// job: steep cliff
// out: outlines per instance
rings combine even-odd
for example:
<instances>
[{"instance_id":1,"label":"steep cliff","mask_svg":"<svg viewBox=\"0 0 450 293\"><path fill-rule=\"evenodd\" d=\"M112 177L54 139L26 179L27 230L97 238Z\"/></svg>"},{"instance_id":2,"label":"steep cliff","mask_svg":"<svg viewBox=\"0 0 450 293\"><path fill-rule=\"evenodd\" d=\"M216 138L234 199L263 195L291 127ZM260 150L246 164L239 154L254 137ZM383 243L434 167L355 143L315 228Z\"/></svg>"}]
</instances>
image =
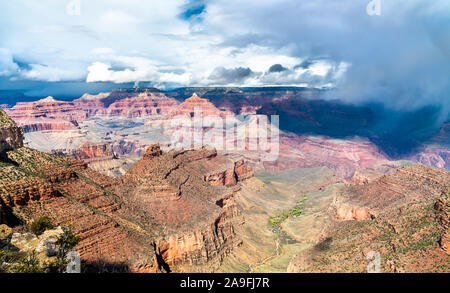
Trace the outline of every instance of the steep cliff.
<instances>
[{"instance_id":1,"label":"steep cliff","mask_svg":"<svg viewBox=\"0 0 450 293\"><path fill-rule=\"evenodd\" d=\"M112 187L116 194L120 194L122 198L135 214L143 214L142 218L137 217L130 221L140 224L148 229L158 230L158 236L153 243L161 268L172 271L181 271L188 266L195 271L212 270L215 264L234 248L240 241L234 237L234 228L235 218L239 213L234 201L233 194L238 189L237 182L231 185L224 182L211 182L207 180L211 166L229 168L228 172L234 173L234 164L217 154L216 150L187 150L177 151L161 154L158 145L150 146L143 160L136 163L129 172L119 179L120 183Z\"/></svg>"},{"instance_id":2,"label":"steep cliff","mask_svg":"<svg viewBox=\"0 0 450 293\"><path fill-rule=\"evenodd\" d=\"M0 109L0 154L6 151L15 149L23 146L23 132L21 128L17 126L15 122L5 113L3 109Z\"/></svg>"}]
</instances>

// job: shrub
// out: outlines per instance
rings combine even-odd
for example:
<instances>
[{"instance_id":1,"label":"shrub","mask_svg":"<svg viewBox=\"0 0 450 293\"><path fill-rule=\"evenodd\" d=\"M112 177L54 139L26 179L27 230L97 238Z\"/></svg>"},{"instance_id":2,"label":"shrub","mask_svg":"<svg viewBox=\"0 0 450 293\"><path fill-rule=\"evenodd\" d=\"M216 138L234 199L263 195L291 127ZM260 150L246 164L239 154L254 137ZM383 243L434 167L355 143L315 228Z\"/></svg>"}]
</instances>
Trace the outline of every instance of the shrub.
<instances>
[{"instance_id":1,"label":"shrub","mask_svg":"<svg viewBox=\"0 0 450 293\"><path fill-rule=\"evenodd\" d=\"M39 261L36 256L36 254L34 251L22 258L21 258L7 270L7 272L12 273L42 273L45 271L39 266Z\"/></svg>"},{"instance_id":2,"label":"shrub","mask_svg":"<svg viewBox=\"0 0 450 293\"><path fill-rule=\"evenodd\" d=\"M42 234L48 229L54 228L53 227L53 226L50 218L48 217L43 216L36 220L31 224L31 231L37 236L41 235Z\"/></svg>"}]
</instances>

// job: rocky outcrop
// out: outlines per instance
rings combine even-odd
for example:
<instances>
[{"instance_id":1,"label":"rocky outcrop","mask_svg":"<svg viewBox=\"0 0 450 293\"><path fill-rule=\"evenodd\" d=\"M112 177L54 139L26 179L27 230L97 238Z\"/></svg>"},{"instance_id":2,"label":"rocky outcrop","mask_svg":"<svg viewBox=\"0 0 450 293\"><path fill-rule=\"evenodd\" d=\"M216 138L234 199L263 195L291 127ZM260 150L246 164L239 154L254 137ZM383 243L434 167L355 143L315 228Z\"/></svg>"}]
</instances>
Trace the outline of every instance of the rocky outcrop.
<instances>
[{"instance_id":1,"label":"rocky outcrop","mask_svg":"<svg viewBox=\"0 0 450 293\"><path fill-rule=\"evenodd\" d=\"M108 160L116 158L112 145L106 143L96 144L87 142L83 144L83 145L76 149L68 150L53 150L52 153L56 155L66 155L71 157L77 160L82 160L89 163L95 161Z\"/></svg>"},{"instance_id":2,"label":"rocky outcrop","mask_svg":"<svg viewBox=\"0 0 450 293\"><path fill-rule=\"evenodd\" d=\"M43 179L39 178L35 178L25 179L25 178L20 180L6 183L0 186L0 195L3 202L7 207L25 206L30 202L34 202L42 200L47 200L58 196L58 192L50 183Z\"/></svg>"},{"instance_id":3,"label":"rocky outcrop","mask_svg":"<svg viewBox=\"0 0 450 293\"><path fill-rule=\"evenodd\" d=\"M21 254L28 255L35 252L35 256L39 262L40 266L44 266L45 264L56 260L56 242L58 238L63 232L62 227L58 227L54 229L47 230L37 237L35 234L29 233L13 233L11 239L10 243L14 248L14 253L19 255Z\"/></svg>"},{"instance_id":4,"label":"rocky outcrop","mask_svg":"<svg viewBox=\"0 0 450 293\"><path fill-rule=\"evenodd\" d=\"M154 144L148 147L145 154L143 155L143 159L151 159L151 158L160 156L162 153L159 143L155 144Z\"/></svg>"},{"instance_id":5,"label":"rocky outcrop","mask_svg":"<svg viewBox=\"0 0 450 293\"><path fill-rule=\"evenodd\" d=\"M450 191L444 191L438 199L434 207L435 208L436 216L437 220L443 228L444 230L443 234L440 238L439 243L442 249L450 255L450 197Z\"/></svg>"},{"instance_id":6,"label":"rocky outcrop","mask_svg":"<svg viewBox=\"0 0 450 293\"><path fill-rule=\"evenodd\" d=\"M235 171L233 169L225 170L212 174L206 175L204 179L207 182L215 186L225 186L229 187L234 186L237 184L237 179Z\"/></svg>"},{"instance_id":7,"label":"rocky outcrop","mask_svg":"<svg viewBox=\"0 0 450 293\"><path fill-rule=\"evenodd\" d=\"M367 220L375 218L375 216L371 214L367 208L363 207L353 206L345 204L339 204L335 202L333 207L335 216L334 215L334 220L339 221L357 220L358 221Z\"/></svg>"},{"instance_id":8,"label":"rocky outcrop","mask_svg":"<svg viewBox=\"0 0 450 293\"><path fill-rule=\"evenodd\" d=\"M234 164L234 172L239 181L243 181L250 178L254 175L253 171L250 166L249 166L245 163L244 159L238 159Z\"/></svg>"},{"instance_id":9,"label":"rocky outcrop","mask_svg":"<svg viewBox=\"0 0 450 293\"><path fill-rule=\"evenodd\" d=\"M251 168L246 164L243 159L238 159L240 160L235 161L233 165L229 164L227 166L223 166L223 169L209 172L203 179L213 185L218 186L225 186L229 187L236 186L237 183L253 177L253 172Z\"/></svg>"},{"instance_id":10,"label":"rocky outcrop","mask_svg":"<svg viewBox=\"0 0 450 293\"><path fill-rule=\"evenodd\" d=\"M0 154L6 151L15 149L23 146L23 133L21 128L17 126L15 122L3 111L5 110L0 109Z\"/></svg>"},{"instance_id":11,"label":"rocky outcrop","mask_svg":"<svg viewBox=\"0 0 450 293\"><path fill-rule=\"evenodd\" d=\"M152 216L152 230L159 230L159 236L154 242L154 248L160 268L165 270L176 271L185 266L203 266L212 261L216 262L232 250L233 246L238 243L234 236L233 222L238 211L233 198L236 186L219 184L205 180L211 167L230 166L233 173L235 164L218 155L216 151L207 149L174 151L161 154L158 145L150 146L143 159L135 164L130 171L120 179L120 184L113 187L116 194L120 194L124 201L135 211ZM149 221L136 220L144 226L149 225Z\"/></svg>"},{"instance_id":12,"label":"rocky outcrop","mask_svg":"<svg viewBox=\"0 0 450 293\"><path fill-rule=\"evenodd\" d=\"M194 117L197 111L199 115L201 110L201 117L213 116L217 117L221 117L223 118L229 116L235 116L232 112L224 110L220 110L213 105L208 99L201 98L194 92L193 95L182 103L177 106L176 108L171 111L170 116L173 117L182 116L190 118Z\"/></svg>"}]
</instances>

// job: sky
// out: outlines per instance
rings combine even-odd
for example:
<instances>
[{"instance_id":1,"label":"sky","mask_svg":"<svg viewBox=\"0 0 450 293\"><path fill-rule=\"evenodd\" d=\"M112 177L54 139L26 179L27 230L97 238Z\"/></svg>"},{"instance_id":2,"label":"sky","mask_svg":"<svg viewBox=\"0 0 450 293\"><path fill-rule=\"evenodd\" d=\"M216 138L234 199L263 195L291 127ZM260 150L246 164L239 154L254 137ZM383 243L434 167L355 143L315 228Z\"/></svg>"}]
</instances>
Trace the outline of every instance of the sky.
<instances>
[{"instance_id":1,"label":"sky","mask_svg":"<svg viewBox=\"0 0 450 293\"><path fill-rule=\"evenodd\" d=\"M380 102L397 109L411 109L429 105L441 106L443 116L448 115L450 106L450 0L257 0L172 0L168 1L120 0L23 0L5 1L0 1L0 89L30 86L37 83L57 88L59 84L128 84L166 88L190 86L259 86L288 85L335 89L330 97L353 103Z\"/></svg>"}]
</instances>

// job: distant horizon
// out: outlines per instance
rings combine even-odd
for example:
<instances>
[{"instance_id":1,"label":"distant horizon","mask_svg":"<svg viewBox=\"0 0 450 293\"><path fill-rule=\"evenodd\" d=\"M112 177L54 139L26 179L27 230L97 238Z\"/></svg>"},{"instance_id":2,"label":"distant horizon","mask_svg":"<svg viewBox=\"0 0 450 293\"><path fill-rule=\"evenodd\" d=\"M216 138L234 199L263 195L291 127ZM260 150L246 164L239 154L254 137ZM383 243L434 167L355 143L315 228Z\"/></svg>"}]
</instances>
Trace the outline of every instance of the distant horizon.
<instances>
[{"instance_id":1,"label":"distant horizon","mask_svg":"<svg viewBox=\"0 0 450 293\"><path fill-rule=\"evenodd\" d=\"M105 92L109 92L121 89L156 89L162 92L171 92L179 90L196 88L201 89L229 89L233 88L238 89L261 89L265 88L269 89L278 88L285 90L289 89L294 90L302 90L306 89L317 90L325 90L321 89L301 86L285 85L268 85L256 87L248 86L194 86L178 87L166 89L162 89L157 87L150 87L146 86L140 87L134 87L134 85L126 84L118 84L110 85L105 82L106 88L91 90L87 89L84 92L82 87L78 88L79 94L62 94L54 93L53 95L51 90L46 94L31 95L27 93L33 92L33 90L21 89L4 89L0 88L0 104L9 104L5 101L9 100L18 100L15 102L30 102L39 100L50 96L55 98L56 100L69 101L80 98L84 94L96 95ZM23 97L23 101L19 100ZM15 94L19 96L14 96Z\"/></svg>"}]
</instances>

